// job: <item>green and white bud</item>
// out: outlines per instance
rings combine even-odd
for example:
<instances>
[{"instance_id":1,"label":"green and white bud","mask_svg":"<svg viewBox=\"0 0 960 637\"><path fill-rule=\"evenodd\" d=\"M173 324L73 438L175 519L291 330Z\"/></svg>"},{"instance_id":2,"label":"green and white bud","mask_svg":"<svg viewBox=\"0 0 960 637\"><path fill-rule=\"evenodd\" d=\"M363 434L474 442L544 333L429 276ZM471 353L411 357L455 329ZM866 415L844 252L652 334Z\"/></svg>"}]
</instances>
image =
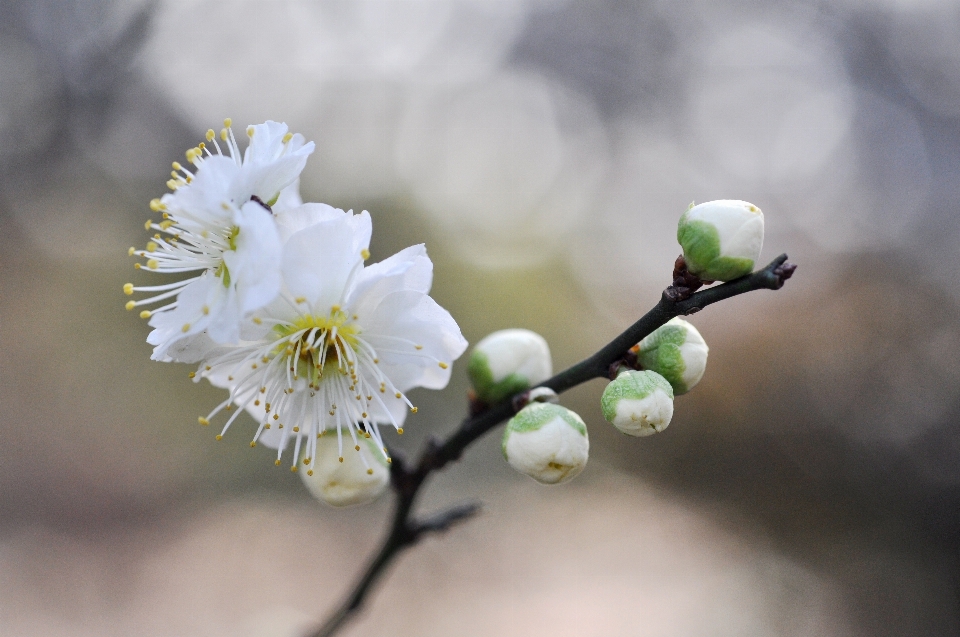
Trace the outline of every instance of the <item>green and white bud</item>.
<instances>
[{"instance_id":1,"label":"green and white bud","mask_svg":"<svg viewBox=\"0 0 960 637\"><path fill-rule=\"evenodd\" d=\"M755 205L740 200L717 200L690 207L680 218L677 233L688 271L706 281L729 281L750 273L759 257L763 243L764 223L762 211Z\"/></svg>"},{"instance_id":2,"label":"green and white bud","mask_svg":"<svg viewBox=\"0 0 960 637\"><path fill-rule=\"evenodd\" d=\"M489 334L476 345L469 359L468 372L478 399L489 404L493 404L548 379L552 374L552 364L548 343L537 333L524 329L506 329Z\"/></svg>"},{"instance_id":3,"label":"green and white bud","mask_svg":"<svg viewBox=\"0 0 960 637\"><path fill-rule=\"evenodd\" d=\"M586 426L577 414L557 404L536 402L526 406L508 422L503 436L502 449L505 458L517 470L544 484L556 484L570 480L582 471L588 459L589 444Z\"/></svg>"},{"instance_id":4,"label":"green and white bud","mask_svg":"<svg viewBox=\"0 0 960 637\"><path fill-rule=\"evenodd\" d=\"M631 370L622 372L605 389L601 398L601 408L605 419L625 434L642 437L663 431L669 424L674 410L673 402L674 394L670 384L662 375L650 370L636 371Z\"/></svg>"},{"instance_id":5,"label":"green and white bud","mask_svg":"<svg viewBox=\"0 0 960 637\"><path fill-rule=\"evenodd\" d=\"M342 451L335 431L327 431L317 439L316 458L312 458L305 465L302 458L299 473L304 483L313 496L331 505L340 507L371 502L381 495L389 485L390 473L384 452L377 447L373 439L360 437L356 445L348 435L342 438Z\"/></svg>"},{"instance_id":6,"label":"green and white bud","mask_svg":"<svg viewBox=\"0 0 960 637\"><path fill-rule=\"evenodd\" d=\"M686 393L698 383L704 374L708 353L708 347L701 335L695 327L681 318L673 318L641 341L637 347L638 360L644 369L656 372L665 378L672 387L674 395L680 395Z\"/></svg>"}]
</instances>

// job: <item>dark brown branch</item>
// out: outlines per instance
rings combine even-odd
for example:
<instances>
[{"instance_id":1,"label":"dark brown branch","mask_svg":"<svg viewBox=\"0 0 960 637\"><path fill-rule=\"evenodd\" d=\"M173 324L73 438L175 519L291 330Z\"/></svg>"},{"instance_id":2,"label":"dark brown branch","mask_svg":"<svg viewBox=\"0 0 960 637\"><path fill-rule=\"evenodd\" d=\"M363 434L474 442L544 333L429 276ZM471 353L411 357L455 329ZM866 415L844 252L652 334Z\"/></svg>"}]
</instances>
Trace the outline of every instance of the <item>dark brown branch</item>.
<instances>
[{"instance_id":1,"label":"dark brown branch","mask_svg":"<svg viewBox=\"0 0 960 637\"><path fill-rule=\"evenodd\" d=\"M415 467L410 467L399 454L394 454L391 475L392 486L396 495L396 505L390 530L379 550L346 600L311 637L330 637L360 609L369 591L395 556L429 532L444 531L454 524L477 514L479 504L466 504L418 521L412 517L412 507L421 487L431 473L458 459L469 445L515 413L516 397L510 397L478 413L469 415L446 441L431 437ZM551 388L558 394L592 379L607 376L611 367L626 356L630 348L672 318L697 312L709 305L749 292L762 289L779 290L797 267L787 262L785 253L764 268L744 277L690 294L691 290L700 287L697 280L686 272L679 258L674 273L674 284L666 289L657 305L612 341L590 357L552 377L538 386Z\"/></svg>"}]
</instances>

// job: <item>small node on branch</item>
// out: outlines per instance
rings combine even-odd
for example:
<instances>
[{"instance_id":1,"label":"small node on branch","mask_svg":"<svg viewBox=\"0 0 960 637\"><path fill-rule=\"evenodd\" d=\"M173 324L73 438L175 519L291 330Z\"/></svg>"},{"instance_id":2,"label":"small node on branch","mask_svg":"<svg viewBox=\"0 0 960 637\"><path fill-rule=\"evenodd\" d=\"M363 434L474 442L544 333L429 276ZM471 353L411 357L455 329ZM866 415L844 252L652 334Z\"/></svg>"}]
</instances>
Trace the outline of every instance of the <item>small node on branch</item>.
<instances>
[{"instance_id":1,"label":"small node on branch","mask_svg":"<svg viewBox=\"0 0 960 637\"><path fill-rule=\"evenodd\" d=\"M559 404L559 397L555 391L547 387L537 387L517 395L511 400L511 406L516 414L529 404L534 402L541 403L546 403Z\"/></svg>"},{"instance_id":2,"label":"small node on branch","mask_svg":"<svg viewBox=\"0 0 960 637\"><path fill-rule=\"evenodd\" d=\"M470 418L480 415L488 409L490 405L486 402L480 399L477 394L473 389L469 389L467 394L469 411Z\"/></svg>"},{"instance_id":3,"label":"small node on branch","mask_svg":"<svg viewBox=\"0 0 960 637\"><path fill-rule=\"evenodd\" d=\"M778 279L776 287L773 289L780 289L784 284L786 280L790 279L797 268L798 265L787 262L785 262L774 268L773 273Z\"/></svg>"},{"instance_id":4,"label":"small node on branch","mask_svg":"<svg viewBox=\"0 0 960 637\"><path fill-rule=\"evenodd\" d=\"M671 285L665 289L664 296L671 301L675 303L685 300L705 284L709 284L713 281L706 281L702 280L697 276L689 272L684 256L680 255L675 262L673 274L673 281Z\"/></svg>"},{"instance_id":5,"label":"small node on branch","mask_svg":"<svg viewBox=\"0 0 960 637\"><path fill-rule=\"evenodd\" d=\"M638 346L635 345L621 358L615 361L609 365L607 376L610 380L616 379L620 372L625 369L640 370L642 367L638 358Z\"/></svg>"}]
</instances>

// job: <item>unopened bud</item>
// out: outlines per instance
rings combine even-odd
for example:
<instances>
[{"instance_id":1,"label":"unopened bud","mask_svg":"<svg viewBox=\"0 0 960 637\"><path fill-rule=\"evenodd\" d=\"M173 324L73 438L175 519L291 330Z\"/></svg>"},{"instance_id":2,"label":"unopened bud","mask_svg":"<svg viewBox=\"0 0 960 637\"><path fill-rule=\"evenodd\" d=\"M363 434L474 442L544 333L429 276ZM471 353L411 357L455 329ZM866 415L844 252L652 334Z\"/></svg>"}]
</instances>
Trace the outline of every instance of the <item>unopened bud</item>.
<instances>
[{"instance_id":1,"label":"unopened bud","mask_svg":"<svg viewBox=\"0 0 960 637\"><path fill-rule=\"evenodd\" d=\"M489 334L476 345L469 359L468 372L477 397L484 402L493 404L548 379L552 374L552 365L549 348L544 338L532 331L522 329L506 329Z\"/></svg>"},{"instance_id":2,"label":"unopened bud","mask_svg":"<svg viewBox=\"0 0 960 637\"><path fill-rule=\"evenodd\" d=\"M643 339L638 345L638 360L644 369L656 372L665 378L672 387L674 395L684 394L699 382L704 373L708 354L708 347L700 334L694 326L680 318L674 318Z\"/></svg>"},{"instance_id":3,"label":"unopened bud","mask_svg":"<svg viewBox=\"0 0 960 637\"><path fill-rule=\"evenodd\" d=\"M304 465L302 461L298 473L313 496L333 506L347 506L371 502L383 493L389 483L389 469L383 453L371 439L363 438L359 440L359 452L355 448L352 439L345 434L343 438L342 462L336 431L326 433L317 439L316 458L311 458L309 464Z\"/></svg>"},{"instance_id":4,"label":"unopened bud","mask_svg":"<svg viewBox=\"0 0 960 637\"><path fill-rule=\"evenodd\" d=\"M623 433L634 436L647 436L661 431L668 426L673 414L673 391L669 382L661 375L650 370L636 371L621 372L616 379L607 385L601 398L601 406L604 417Z\"/></svg>"},{"instance_id":5,"label":"unopened bud","mask_svg":"<svg viewBox=\"0 0 960 637\"><path fill-rule=\"evenodd\" d=\"M502 445L503 454L509 463L517 470L544 484L555 484L570 480L582 471L587 461L589 446L586 425L577 414L559 405L539 402L529 404L508 422L504 434Z\"/></svg>"},{"instance_id":6,"label":"unopened bud","mask_svg":"<svg viewBox=\"0 0 960 637\"><path fill-rule=\"evenodd\" d=\"M748 202L736 200L717 200L690 207L680 218L677 233L678 241L682 247L687 270L706 281L729 281L752 272L756 261L759 257L763 242L764 222L761 210Z\"/></svg>"}]
</instances>

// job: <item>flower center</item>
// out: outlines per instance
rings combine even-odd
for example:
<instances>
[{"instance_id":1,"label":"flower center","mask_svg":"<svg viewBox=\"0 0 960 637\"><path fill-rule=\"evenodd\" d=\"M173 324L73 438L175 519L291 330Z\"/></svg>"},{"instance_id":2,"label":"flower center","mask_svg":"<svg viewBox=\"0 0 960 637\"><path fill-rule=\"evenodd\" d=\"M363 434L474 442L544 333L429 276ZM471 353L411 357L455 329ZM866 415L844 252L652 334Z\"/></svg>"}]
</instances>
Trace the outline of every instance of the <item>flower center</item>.
<instances>
[{"instance_id":1,"label":"flower center","mask_svg":"<svg viewBox=\"0 0 960 637\"><path fill-rule=\"evenodd\" d=\"M279 341L273 354L288 357L290 371L294 372L295 377L319 378L324 372L334 368L344 374L352 374L357 357L356 353L359 347L360 326L350 320L349 316L335 305L328 316L302 315L290 323L277 325L274 329Z\"/></svg>"}]
</instances>

